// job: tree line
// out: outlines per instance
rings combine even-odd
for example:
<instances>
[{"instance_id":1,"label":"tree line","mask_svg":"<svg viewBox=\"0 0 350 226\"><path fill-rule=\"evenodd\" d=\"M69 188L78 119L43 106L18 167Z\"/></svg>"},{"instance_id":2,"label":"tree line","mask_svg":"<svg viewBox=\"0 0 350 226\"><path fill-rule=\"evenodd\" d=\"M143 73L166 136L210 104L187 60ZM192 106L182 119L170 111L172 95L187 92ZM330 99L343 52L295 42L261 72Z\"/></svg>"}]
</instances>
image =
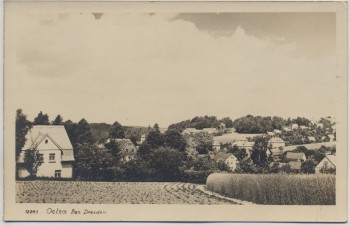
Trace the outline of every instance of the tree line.
<instances>
[{"instance_id":1,"label":"tree line","mask_svg":"<svg viewBox=\"0 0 350 226\"><path fill-rule=\"evenodd\" d=\"M217 161L209 157L209 153L213 150L213 144L214 140L212 135L204 132L184 136L178 129L171 127L165 133L161 133L158 124L148 128L146 139L139 147L136 155L129 161L123 161L123 153L116 139L125 138L129 130L116 121L111 125L99 125L109 130L102 140L94 137L90 124L83 118L77 123L70 120L64 121L61 115L56 116L55 120L50 122L48 115L40 112L31 123L20 108L16 116L16 159L25 143L25 135L33 125L64 125L73 147L75 159L73 175L75 180L102 181L172 181L205 182L206 177L211 173L219 171L229 171L228 167L222 160ZM248 159L246 151L230 144L221 145L221 148L237 157L239 161L236 173L279 173L281 169L267 154L267 137L257 136L254 140L254 144L251 155ZM27 164L33 175L41 160L36 158L35 152L28 152L28 158L32 164ZM315 157L313 161L305 163L303 172L312 173L312 170L307 170L307 166L314 167L320 157ZM282 122L275 118L274 122ZM316 155L308 152L308 156ZM289 170L282 168L285 172Z\"/></svg>"},{"instance_id":2,"label":"tree line","mask_svg":"<svg viewBox=\"0 0 350 226\"><path fill-rule=\"evenodd\" d=\"M209 116L205 115L207 116L197 116L193 118L190 120L186 120L176 123L169 125L168 129L171 130L176 130L182 132L184 129L189 128L195 128L199 130L201 130L204 128L219 128L219 127L222 122L225 126L225 128L232 128L233 126L233 122L231 118L227 117L225 117L219 120L217 117L213 116Z\"/></svg>"}]
</instances>

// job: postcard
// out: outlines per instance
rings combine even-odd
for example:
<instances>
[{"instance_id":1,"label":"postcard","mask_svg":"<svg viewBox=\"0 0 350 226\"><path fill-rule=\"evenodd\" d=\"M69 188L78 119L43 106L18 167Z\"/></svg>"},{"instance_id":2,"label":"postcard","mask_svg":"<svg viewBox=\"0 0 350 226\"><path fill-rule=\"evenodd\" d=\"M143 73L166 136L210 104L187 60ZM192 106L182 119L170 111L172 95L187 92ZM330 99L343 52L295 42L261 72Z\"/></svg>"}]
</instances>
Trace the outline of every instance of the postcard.
<instances>
[{"instance_id":1,"label":"postcard","mask_svg":"<svg viewBox=\"0 0 350 226\"><path fill-rule=\"evenodd\" d=\"M206 2L52 1L5 1L4 40L4 221L128 221L225 222L229 221L290 222L347 222L347 63L347 3L342 1L326 2Z\"/></svg>"}]
</instances>

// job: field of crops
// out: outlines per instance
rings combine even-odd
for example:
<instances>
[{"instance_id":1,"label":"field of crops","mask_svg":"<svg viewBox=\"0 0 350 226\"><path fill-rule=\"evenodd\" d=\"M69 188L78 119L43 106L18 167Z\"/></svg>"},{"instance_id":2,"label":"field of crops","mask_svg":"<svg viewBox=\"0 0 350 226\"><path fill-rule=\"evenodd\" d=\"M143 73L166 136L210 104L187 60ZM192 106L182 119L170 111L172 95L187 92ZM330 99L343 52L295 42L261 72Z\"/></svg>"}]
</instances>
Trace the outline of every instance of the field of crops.
<instances>
[{"instance_id":1,"label":"field of crops","mask_svg":"<svg viewBox=\"0 0 350 226\"><path fill-rule=\"evenodd\" d=\"M16 184L16 203L63 203L116 204L203 204L207 205L220 204L236 204L235 202L204 193L196 187L201 185L186 183L134 182L87 182L65 181L18 181Z\"/></svg>"},{"instance_id":2,"label":"field of crops","mask_svg":"<svg viewBox=\"0 0 350 226\"><path fill-rule=\"evenodd\" d=\"M260 204L271 205L335 205L335 197L336 187L335 175L295 175L279 174L261 175L239 174L211 174L207 180L207 189L211 191L219 193L225 196Z\"/></svg>"}]
</instances>

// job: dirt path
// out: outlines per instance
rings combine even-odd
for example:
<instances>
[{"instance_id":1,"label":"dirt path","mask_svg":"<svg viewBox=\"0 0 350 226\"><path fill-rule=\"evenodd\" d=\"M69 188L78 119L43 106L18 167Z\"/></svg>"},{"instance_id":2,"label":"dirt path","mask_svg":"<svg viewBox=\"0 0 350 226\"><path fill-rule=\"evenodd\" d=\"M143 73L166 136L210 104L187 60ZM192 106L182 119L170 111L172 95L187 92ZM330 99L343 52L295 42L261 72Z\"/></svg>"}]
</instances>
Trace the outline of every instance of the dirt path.
<instances>
[{"instance_id":1,"label":"dirt path","mask_svg":"<svg viewBox=\"0 0 350 226\"><path fill-rule=\"evenodd\" d=\"M199 185L188 183L173 183L151 182L86 182L64 181L20 181L16 183L16 202L21 203L89 203L93 204L97 203L104 204L200 204L204 205L233 204L238 204L231 200L204 193L199 187Z\"/></svg>"}]
</instances>

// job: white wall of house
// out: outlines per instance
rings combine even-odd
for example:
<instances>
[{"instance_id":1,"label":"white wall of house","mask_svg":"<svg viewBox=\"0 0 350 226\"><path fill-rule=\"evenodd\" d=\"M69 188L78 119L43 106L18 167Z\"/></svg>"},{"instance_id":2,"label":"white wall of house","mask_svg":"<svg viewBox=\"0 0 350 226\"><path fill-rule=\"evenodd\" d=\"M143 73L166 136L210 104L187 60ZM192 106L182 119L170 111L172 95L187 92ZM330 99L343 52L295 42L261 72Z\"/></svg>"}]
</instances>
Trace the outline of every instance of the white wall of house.
<instances>
[{"instance_id":1,"label":"white wall of house","mask_svg":"<svg viewBox=\"0 0 350 226\"><path fill-rule=\"evenodd\" d=\"M61 170L62 172L61 155L61 151L57 149L55 150L40 150L39 153L42 154L44 159L42 164L39 167L37 173L37 177L55 177L55 170ZM49 158L50 154L54 156L54 160L50 160Z\"/></svg>"},{"instance_id":2,"label":"white wall of house","mask_svg":"<svg viewBox=\"0 0 350 226\"><path fill-rule=\"evenodd\" d=\"M330 162L328 158L324 158L315 168L315 172L318 173L320 173L320 171L323 167L327 166L328 170L329 169L333 168L331 169L337 168L333 165L334 164Z\"/></svg>"},{"instance_id":3,"label":"white wall of house","mask_svg":"<svg viewBox=\"0 0 350 226\"><path fill-rule=\"evenodd\" d=\"M268 147L276 148L285 147L286 146L285 142L269 142L268 145Z\"/></svg>"},{"instance_id":4,"label":"white wall of house","mask_svg":"<svg viewBox=\"0 0 350 226\"><path fill-rule=\"evenodd\" d=\"M18 174L19 178L24 178L29 176L29 172L22 166L18 166Z\"/></svg>"},{"instance_id":5,"label":"white wall of house","mask_svg":"<svg viewBox=\"0 0 350 226\"><path fill-rule=\"evenodd\" d=\"M233 156L229 156L225 161L226 165L230 168L231 171L234 171L236 169L237 165L237 158Z\"/></svg>"},{"instance_id":6,"label":"white wall of house","mask_svg":"<svg viewBox=\"0 0 350 226\"><path fill-rule=\"evenodd\" d=\"M61 177L64 178L72 178L73 176L73 162L62 162L62 172Z\"/></svg>"},{"instance_id":7,"label":"white wall of house","mask_svg":"<svg viewBox=\"0 0 350 226\"><path fill-rule=\"evenodd\" d=\"M43 155L43 162L38 168L36 176L39 177L55 177L68 178L72 178L73 174L73 162L62 162L62 153L54 143L48 138L45 138L37 147L38 153ZM28 172L23 166L19 166L19 177L22 178L29 176Z\"/></svg>"}]
</instances>

